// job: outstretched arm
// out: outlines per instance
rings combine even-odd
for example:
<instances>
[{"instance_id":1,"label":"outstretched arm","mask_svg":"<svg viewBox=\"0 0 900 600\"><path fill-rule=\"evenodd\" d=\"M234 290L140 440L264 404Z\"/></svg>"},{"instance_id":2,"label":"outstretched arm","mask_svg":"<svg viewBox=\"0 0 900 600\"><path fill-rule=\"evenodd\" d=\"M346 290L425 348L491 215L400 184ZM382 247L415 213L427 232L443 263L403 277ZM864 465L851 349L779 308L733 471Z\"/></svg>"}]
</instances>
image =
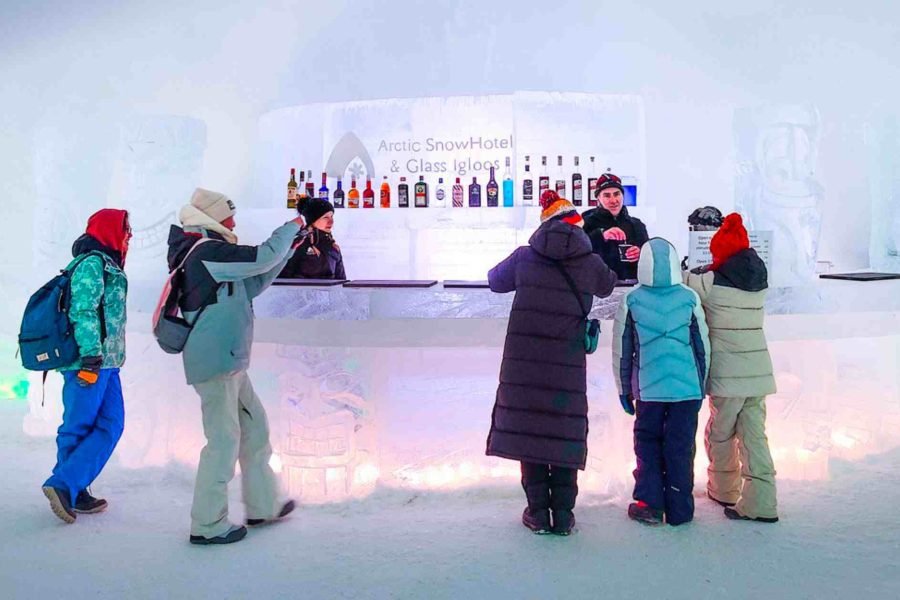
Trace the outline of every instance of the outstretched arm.
<instances>
[{"instance_id":1,"label":"outstretched arm","mask_svg":"<svg viewBox=\"0 0 900 600\"><path fill-rule=\"evenodd\" d=\"M518 260L519 251L518 249L488 272L488 281L490 289L495 292L504 293L515 291L516 287L516 267Z\"/></svg>"}]
</instances>

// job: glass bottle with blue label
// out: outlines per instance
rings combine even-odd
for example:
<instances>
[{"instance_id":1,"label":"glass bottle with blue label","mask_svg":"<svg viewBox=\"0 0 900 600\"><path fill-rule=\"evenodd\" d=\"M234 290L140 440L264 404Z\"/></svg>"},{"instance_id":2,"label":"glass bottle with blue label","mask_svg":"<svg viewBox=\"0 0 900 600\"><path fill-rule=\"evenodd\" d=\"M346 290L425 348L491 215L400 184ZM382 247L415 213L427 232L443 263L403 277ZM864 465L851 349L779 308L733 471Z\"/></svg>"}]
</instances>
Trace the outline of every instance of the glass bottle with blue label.
<instances>
[{"instance_id":1,"label":"glass bottle with blue label","mask_svg":"<svg viewBox=\"0 0 900 600\"><path fill-rule=\"evenodd\" d=\"M514 192L514 184L511 175L510 157L506 157L505 162L505 169L503 181L503 207L511 207L515 204L513 198Z\"/></svg>"}]
</instances>

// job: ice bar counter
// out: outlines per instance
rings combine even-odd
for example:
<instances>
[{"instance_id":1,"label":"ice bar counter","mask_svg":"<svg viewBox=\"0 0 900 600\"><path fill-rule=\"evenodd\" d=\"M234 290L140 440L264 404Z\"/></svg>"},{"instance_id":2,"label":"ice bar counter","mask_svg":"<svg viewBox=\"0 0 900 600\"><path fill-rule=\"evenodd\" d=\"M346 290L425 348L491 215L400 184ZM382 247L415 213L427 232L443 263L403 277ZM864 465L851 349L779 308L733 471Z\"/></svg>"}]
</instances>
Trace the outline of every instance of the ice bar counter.
<instances>
[{"instance_id":1,"label":"ice bar counter","mask_svg":"<svg viewBox=\"0 0 900 600\"><path fill-rule=\"evenodd\" d=\"M518 463L483 456L513 294L493 294L483 282L278 281L255 301L256 329L251 371L256 390L266 404L273 433L274 463L290 493L303 502L327 502L365 496L377 486L410 488L449 489L517 479ZM821 280L809 286L769 290L766 325L779 391L768 399L769 437L780 478L820 479L828 476L829 457L856 458L900 446L900 282L890 281L859 283ZM161 354L150 334L148 313L135 311L129 318L129 356L152 354L141 369L123 369L128 419L119 455L126 465L137 467L196 461L203 443L198 399L184 381L179 357ZM587 472L579 479L583 494L628 494L633 466L632 419L621 411L611 374L610 353L611 320L625 288L617 288L609 298L595 300L591 315L604 321L600 349L588 357L589 453ZM26 430L52 427L56 420L47 411L61 410L50 401L41 408L39 394L25 423ZM700 439L696 465L699 481L704 481L706 463ZM58 397L51 377L45 398Z\"/></svg>"}]
</instances>

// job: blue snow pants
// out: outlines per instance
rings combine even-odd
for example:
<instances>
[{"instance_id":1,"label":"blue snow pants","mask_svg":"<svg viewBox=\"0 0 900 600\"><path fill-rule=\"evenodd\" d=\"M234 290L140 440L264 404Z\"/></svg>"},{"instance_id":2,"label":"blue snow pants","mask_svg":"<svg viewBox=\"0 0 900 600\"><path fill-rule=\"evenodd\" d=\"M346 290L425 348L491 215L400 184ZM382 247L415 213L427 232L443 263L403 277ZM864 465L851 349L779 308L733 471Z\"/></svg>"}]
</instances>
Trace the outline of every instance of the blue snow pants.
<instances>
[{"instance_id":1,"label":"blue snow pants","mask_svg":"<svg viewBox=\"0 0 900 600\"><path fill-rule=\"evenodd\" d=\"M636 404L636 417L634 429L634 444L637 466L634 472L635 484L633 499L642 501L654 509L664 510L667 524L676 525L692 521L694 512L694 501L693 497L695 442L698 423L698 414L703 400L672 402L645 402L638 400Z\"/></svg>"},{"instance_id":2,"label":"blue snow pants","mask_svg":"<svg viewBox=\"0 0 900 600\"><path fill-rule=\"evenodd\" d=\"M89 387L80 387L76 381L78 371L66 371L62 373L64 378L63 397L64 412L62 423L57 432L57 462L50 477L44 485L67 491L73 506L79 493L90 485L103 469L122 435L124 424L124 406L118 368L101 369L97 382Z\"/></svg>"}]
</instances>

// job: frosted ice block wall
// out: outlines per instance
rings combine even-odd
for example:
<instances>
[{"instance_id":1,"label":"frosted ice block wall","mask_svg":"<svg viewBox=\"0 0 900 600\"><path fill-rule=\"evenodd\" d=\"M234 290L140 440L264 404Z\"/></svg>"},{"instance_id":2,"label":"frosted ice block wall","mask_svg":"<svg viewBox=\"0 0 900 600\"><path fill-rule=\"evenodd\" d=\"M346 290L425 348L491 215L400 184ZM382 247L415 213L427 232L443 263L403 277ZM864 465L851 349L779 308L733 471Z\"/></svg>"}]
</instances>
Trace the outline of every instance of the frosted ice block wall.
<instances>
[{"instance_id":1,"label":"frosted ice block wall","mask_svg":"<svg viewBox=\"0 0 900 600\"><path fill-rule=\"evenodd\" d=\"M900 118L895 114L872 120L866 129L868 148L868 157L871 167L870 187L872 196L872 231L870 247L871 268L893 272L900 272Z\"/></svg>"}]
</instances>

